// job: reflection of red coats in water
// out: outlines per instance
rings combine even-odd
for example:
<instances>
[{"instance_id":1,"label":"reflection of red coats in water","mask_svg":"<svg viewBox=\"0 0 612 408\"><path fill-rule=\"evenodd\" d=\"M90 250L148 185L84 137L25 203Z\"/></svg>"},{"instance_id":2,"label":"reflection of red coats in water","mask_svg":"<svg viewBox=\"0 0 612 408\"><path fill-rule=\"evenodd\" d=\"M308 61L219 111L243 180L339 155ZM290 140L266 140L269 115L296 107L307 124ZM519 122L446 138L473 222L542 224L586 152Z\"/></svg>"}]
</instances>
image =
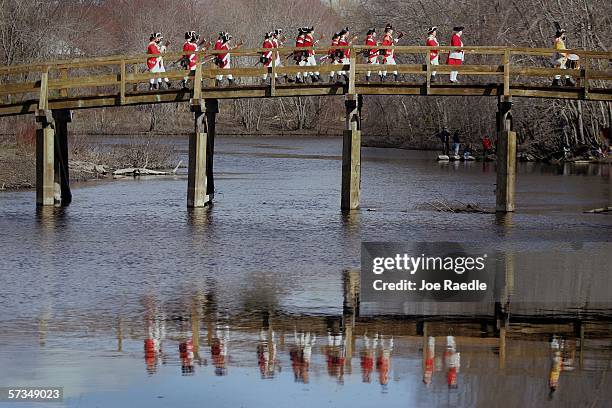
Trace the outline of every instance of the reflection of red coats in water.
<instances>
[{"instance_id":1,"label":"reflection of red coats in water","mask_svg":"<svg viewBox=\"0 0 612 408\"><path fill-rule=\"evenodd\" d=\"M370 382L370 375L374 368L374 359L372 355L366 354L361 357L361 361L362 377L364 382Z\"/></svg>"},{"instance_id":2,"label":"reflection of red coats in water","mask_svg":"<svg viewBox=\"0 0 612 408\"><path fill-rule=\"evenodd\" d=\"M452 65L462 65L463 59L463 51L451 51L447 60L447 64ZM456 47L463 47L462 37L456 33L451 36L451 46Z\"/></svg>"},{"instance_id":3,"label":"reflection of red coats in water","mask_svg":"<svg viewBox=\"0 0 612 408\"><path fill-rule=\"evenodd\" d=\"M457 368L455 367L451 367L448 372L447 375L447 379L448 387L451 388L457 388Z\"/></svg>"}]
</instances>

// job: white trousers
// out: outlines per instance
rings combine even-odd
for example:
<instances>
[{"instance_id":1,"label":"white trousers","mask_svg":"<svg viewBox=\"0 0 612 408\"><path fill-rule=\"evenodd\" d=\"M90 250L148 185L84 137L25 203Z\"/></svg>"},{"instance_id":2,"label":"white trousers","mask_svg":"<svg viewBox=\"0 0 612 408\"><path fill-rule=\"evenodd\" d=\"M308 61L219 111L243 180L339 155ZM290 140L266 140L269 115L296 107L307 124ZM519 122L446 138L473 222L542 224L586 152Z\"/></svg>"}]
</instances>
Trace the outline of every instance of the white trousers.
<instances>
[{"instance_id":1,"label":"white trousers","mask_svg":"<svg viewBox=\"0 0 612 408\"><path fill-rule=\"evenodd\" d=\"M166 73L165 68L163 64L163 60L159 57L155 66L149 70L149 72L154 73ZM155 84L155 82L161 83L162 82L162 78L152 78L149 80L150 84ZM170 79L166 78L163 78L164 81L168 83Z\"/></svg>"},{"instance_id":2,"label":"white trousers","mask_svg":"<svg viewBox=\"0 0 612 408\"><path fill-rule=\"evenodd\" d=\"M231 61L228 55L226 65L221 69L230 69L231 67ZM223 80L224 75L218 75L217 74L216 79L220 81ZM226 76L228 79L229 80L233 80L233 76L230 74Z\"/></svg>"},{"instance_id":3,"label":"white trousers","mask_svg":"<svg viewBox=\"0 0 612 408\"><path fill-rule=\"evenodd\" d=\"M439 55L429 61L432 66L438 66L439 64ZM434 76L437 74L437 71L433 70L432 71L431 73L433 77Z\"/></svg>"},{"instance_id":4,"label":"white trousers","mask_svg":"<svg viewBox=\"0 0 612 408\"><path fill-rule=\"evenodd\" d=\"M388 65L397 65L395 60L394 55L389 55L391 56L387 56L383 57L383 64ZM387 71L385 69L383 72L382 70L382 75L385 76L387 75ZM393 71L393 74L396 75L399 73L397 71Z\"/></svg>"},{"instance_id":5,"label":"white trousers","mask_svg":"<svg viewBox=\"0 0 612 408\"><path fill-rule=\"evenodd\" d=\"M368 64L373 65L380 65L378 58L378 56L368 57ZM371 71L367 71L366 76L367 77L369 78L371 75ZM378 75L381 76L382 76L382 71L378 71Z\"/></svg>"},{"instance_id":6,"label":"white trousers","mask_svg":"<svg viewBox=\"0 0 612 408\"><path fill-rule=\"evenodd\" d=\"M309 55L307 61L307 65L310 66L317 66L316 58L315 55ZM312 76L313 75L319 76L319 72L309 72L308 74Z\"/></svg>"}]
</instances>

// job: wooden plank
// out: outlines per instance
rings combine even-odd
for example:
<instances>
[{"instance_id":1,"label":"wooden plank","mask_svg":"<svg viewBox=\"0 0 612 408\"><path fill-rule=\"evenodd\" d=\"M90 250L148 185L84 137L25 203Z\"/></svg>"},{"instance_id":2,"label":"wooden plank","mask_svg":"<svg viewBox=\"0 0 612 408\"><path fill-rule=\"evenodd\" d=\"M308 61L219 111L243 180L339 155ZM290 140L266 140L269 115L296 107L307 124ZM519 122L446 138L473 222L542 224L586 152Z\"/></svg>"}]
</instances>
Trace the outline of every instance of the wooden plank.
<instances>
[{"instance_id":1,"label":"wooden plank","mask_svg":"<svg viewBox=\"0 0 612 408\"><path fill-rule=\"evenodd\" d=\"M2 84L2 87L0 89L0 95L9 94L15 94L28 93L36 91L40 89L40 81L34 81L36 82L31 82L11 84Z\"/></svg>"},{"instance_id":2,"label":"wooden plank","mask_svg":"<svg viewBox=\"0 0 612 408\"><path fill-rule=\"evenodd\" d=\"M117 75L97 75L99 76L82 77L78 77L65 80L57 80L49 81L49 89L88 88L92 87L107 86L116 86L119 82Z\"/></svg>"},{"instance_id":3,"label":"wooden plank","mask_svg":"<svg viewBox=\"0 0 612 408\"><path fill-rule=\"evenodd\" d=\"M504 71L504 64L500 65L459 65L461 66L453 65L440 65L436 67L436 71L446 73L453 71L457 71L463 74L480 75L503 75Z\"/></svg>"},{"instance_id":4,"label":"wooden plank","mask_svg":"<svg viewBox=\"0 0 612 408\"><path fill-rule=\"evenodd\" d=\"M529 67L514 67L512 70L513 75L525 76L546 77L552 77L556 75L569 75L578 77L581 73L577 70L565 69L551 68Z\"/></svg>"},{"instance_id":5,"label":"wooden plank","mask_svg":"<svg viewBox=\"0 0 612 408\"><path fill-rule=\"evenodd\" d=\"M584 99L588 99L589 89L589 62L588 58L585 58L582 62L583 67L581 71L581 84L583 88L583 97Z\"/></svg>"},{"instance_id":6,"label":"wooden plank","mask_svg":"<svg viewBox=\"0 0 612 408\"><path fill-rule=\"evenodd\" d=\"M602 71L596 70L598 71L592 70L590 68L588 76L592 80L599 80L612 81L612 71Z\"/></svg>"}]
</instances>

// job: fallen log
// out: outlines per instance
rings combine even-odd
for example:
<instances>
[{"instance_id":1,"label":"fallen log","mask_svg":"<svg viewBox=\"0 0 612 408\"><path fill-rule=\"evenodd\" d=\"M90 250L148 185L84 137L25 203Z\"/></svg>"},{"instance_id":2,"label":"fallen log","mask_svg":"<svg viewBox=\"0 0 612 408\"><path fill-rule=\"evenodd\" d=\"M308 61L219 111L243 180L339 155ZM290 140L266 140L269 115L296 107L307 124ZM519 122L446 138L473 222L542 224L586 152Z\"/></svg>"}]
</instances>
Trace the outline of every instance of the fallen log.
<instances>
[{"instance_id":1,"label":"fallen log","mask_svg":"<svg viewBox=\"0 0 612 408\"><path fill-rule=\"evenodd\" d=\"M121 169L118 169L113 172L113 176L135 176L133 177L142 176L157 176L172 175L176 174L182 163L180 160L176 167L171 171L161 171L148 169L145 167L139 167L141 168L133 167Z\"/></svg>"},{"instance_id":2,"label":"fallen log","mask_svg":"<svg viewBox=\"0 0 612 408\"><path fill-rule=\"evenodd\" d=\"M585 213L605 213L612 212L612 207L606 207L602 208L598 208L586 211L583 212Z\"/></svg>"}]
</instances>

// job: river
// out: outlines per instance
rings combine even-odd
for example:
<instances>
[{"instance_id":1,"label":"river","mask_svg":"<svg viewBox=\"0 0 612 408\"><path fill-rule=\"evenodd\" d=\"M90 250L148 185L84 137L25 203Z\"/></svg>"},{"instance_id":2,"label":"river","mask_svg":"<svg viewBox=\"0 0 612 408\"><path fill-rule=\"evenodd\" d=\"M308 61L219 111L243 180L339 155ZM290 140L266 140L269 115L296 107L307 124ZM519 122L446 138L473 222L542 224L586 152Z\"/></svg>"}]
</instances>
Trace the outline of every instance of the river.
<instances>
[{"instance_id":1,"label":"river","mask_svg":"<svg viewBox=\"0 0 612 408\"><path fill-rule=\"evenodd\" d=\"M421 324L396 317L347 315L344 303L347 274L359 269L361 241L471 242L495 246L517 245L610 244L612 223L608 214L587 214L583 211L612 205L610 166L518 164L516 214L459 214L434 211L427 203L444 198L494 208L495 169L493 163L436 163L436 153L369 148L363 148L361 210L347 215L340 212L341 138L243 138L219 137L215 146L216 194L213 209L186 209L186 174L154 179L90 182L73 185L73 203L67 208L36 210L34 191L0 193L0 278L0 386L63 386L65 406L279 406L307 407L416 406L490 406L501 400L509 406L607 406L612 396L612 302L596 308L598 319L585 320L581 329L571 322L550 326L544 309L537 324L512 323L502 350L499 337L481 324L438 316L424 334ZM593 283L611 274L610 252L602 252L602 266L589 279ZM558 356L562 358L558 389L551 394L549 384ZM566 316L589 316L588 301L582 311L566 310ZM460 353L460 368L452 370L453 355ZM185 157L186 140L173 141Z\"/></svg>"}]
</instances>

